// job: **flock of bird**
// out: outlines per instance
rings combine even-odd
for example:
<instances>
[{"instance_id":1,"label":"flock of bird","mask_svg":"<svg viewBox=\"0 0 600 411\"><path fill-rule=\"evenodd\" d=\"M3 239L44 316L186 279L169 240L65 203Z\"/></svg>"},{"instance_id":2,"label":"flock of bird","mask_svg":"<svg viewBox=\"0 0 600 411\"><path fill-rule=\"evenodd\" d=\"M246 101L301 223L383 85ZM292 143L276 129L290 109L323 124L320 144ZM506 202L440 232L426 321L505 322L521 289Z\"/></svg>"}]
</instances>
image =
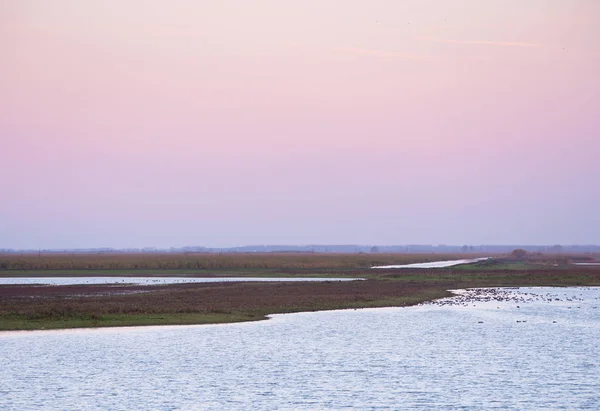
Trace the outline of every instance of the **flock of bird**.
<instances>
[{"instance_id":1,"label":"flock of bird","mask_svg":"<svg viewBox=\"0 0 600 411\"><path fill-rule=\"evenodd\" d=\"M562 294L555 292L532 292L522 291L518 288L476 288L472 289L460 290L455 291L456 295L452 297L440 299L421 304L426 305L474 307L481 303L504 303L510 303L518 309L523 305L536 302L541 303L567 303L571 302L574 304L566 306L567 309L578 309L582 306L577 304L583 301L582 294L576 295L566 293ZM590 287L580 287L583 292ZM592 310L598 307L593 305ZM600 301L600 296L595 298ZM502 306L496 306L498 310Z\"/></svg>"}]
</instances>

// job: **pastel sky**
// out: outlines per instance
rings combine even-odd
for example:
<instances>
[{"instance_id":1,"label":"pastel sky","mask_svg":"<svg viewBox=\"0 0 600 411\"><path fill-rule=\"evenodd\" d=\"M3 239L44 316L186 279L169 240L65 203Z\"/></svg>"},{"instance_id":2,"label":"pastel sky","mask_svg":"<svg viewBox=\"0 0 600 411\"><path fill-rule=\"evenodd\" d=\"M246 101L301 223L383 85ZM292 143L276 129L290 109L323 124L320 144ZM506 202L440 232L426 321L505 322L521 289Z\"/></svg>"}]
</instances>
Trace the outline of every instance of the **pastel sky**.
<instances>
[{"instance_id":1,"label":"pastel sky","mask_svg":"<svg viewBox=\"0 0 600 411\"><path fill-rule=\"evenodd\" d=\"M59 248L269 244L576 244L600 243L600 1L594 0L77 0L0 0L0 248Z\"/></svg>"}]
</instances>

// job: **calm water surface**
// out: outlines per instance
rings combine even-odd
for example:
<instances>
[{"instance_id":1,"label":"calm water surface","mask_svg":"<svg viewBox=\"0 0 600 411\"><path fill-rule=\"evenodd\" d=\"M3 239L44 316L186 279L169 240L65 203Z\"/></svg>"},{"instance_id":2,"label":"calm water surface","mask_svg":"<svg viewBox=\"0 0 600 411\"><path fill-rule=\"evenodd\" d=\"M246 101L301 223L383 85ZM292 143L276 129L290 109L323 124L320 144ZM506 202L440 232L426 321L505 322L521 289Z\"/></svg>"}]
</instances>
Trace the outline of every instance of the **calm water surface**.
<instances>
[{"instance_id":1,"label":"calm water surface","mask_svg":"<svg viewBox=\"0 0 600 411\"><path fill-rule=\"evenodd\" d=\"M600 409L600 288L536 288L507 290L501 294L485 293L418 307L335 311L272 316L271 320L245 324L0 333L0 410L47 409L65 410L96 409L126 410L135 409L251 409L264 410L287 409L488 409Z\"/></svg>"},{"instance_id":2,"label":"calm water surface","mask_svg":"<svg viewBox=\"0 0 600 411\"><path fill-rule=\"evenodd\" d=\"M370 268L374 269L379 269L402 268L442 268L465 264L472 264L478 262L485 261L491 258L488 257L482 257L484 258L469 259L451 260L431 262L419 263L406 264L400 265L394 265L376 266Z\"/></svg>"},{"instance_id":3,"label":"calm water surface","mask_svg":"<svg viewBox=\"0 0 600 411\"><path fill-rule=\"evenodd\" d=\"M266 277L163 277L105 277L18 277L0 278L0 285L19 284L67 285L88 285L111 284L117 283L122 284L155 285L170 284L193 283L236 282L312 282L339 281L353 281L359 279L347 278L314 278L304 277L288 278Z\"/></svg>"}]
</instances>

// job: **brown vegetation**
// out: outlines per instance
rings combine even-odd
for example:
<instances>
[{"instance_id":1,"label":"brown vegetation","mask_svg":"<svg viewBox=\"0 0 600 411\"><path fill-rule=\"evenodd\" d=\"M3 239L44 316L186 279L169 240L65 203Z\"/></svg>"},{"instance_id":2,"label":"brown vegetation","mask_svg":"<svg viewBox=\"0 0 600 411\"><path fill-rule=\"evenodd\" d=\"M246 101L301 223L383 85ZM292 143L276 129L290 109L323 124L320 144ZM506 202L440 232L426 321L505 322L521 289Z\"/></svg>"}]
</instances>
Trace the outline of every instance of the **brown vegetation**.
<instances>
[{"instance_id":1,"label":"brown vegetation","mask_svg":"<svg viewBox=\"0 0 600 411\"><path fill-rule=\"evenodd\" d=\"M124 317L117 325L131 324L145 316L159 315L165 317L151 317L147 323L182 323L180 319L175 320L168 316L185 315L202 315L202 322L210 322L220 315L235 316L235 321L263 318L266 314L329 309L409 305L448 295L448 289L480 287L517 286L557 286L600 285L600 268L575 268L568 269L547 269L472 271L445 269L419 269L381 270L378 279L346 282L330 281L326 282L248 283L206 283L147 286L134 285L36 286L13 285L0 287L0 329L83 326L99 326L116 325L111 319L115 316Z\"/></svg>"},{"instance_id":2,"label":"brown vegetation","mask_svg":"<svg viewBox=\"0 0 600 411\"><path fill-rule=\"evenodd\" d=\"M336 281L301 283L206 283L147 286L135 285L90 285L56 286L12 285L0 286L0 329L55 328L144 324L172 324L254 320L264 318L266 314L330 309L408 305L448 295L448 289L479 287L600 285L600 267L557 266L556 262L562 255L547 256L529 253L524 261L516 261L508 256L475 264L442 269L368 269L373 265L385 265L461 258L465 255L405 254L211 254L193 255L175 254L25 255L0 256L4 269L0 269L0 276L42 275L180 275L184 268L186 275L199 276L222 275L290 275L347 276L369 278L365 281L341 282Z\"/></svg>"},{"instance_id":3,"label":"brown vegetation","mask_svg":"<svg viewBox=\"0 0 600 411\"><path fill-rule=\"evenodd\" d=\"M208 314L219 313L244 313L251 315L279 312L314 310L333 308L370 306L373 302L402 297L415 297L426 291L426 285L409 283L370 280L366 281L310 283L209 283L150 286L5 286L0 288L0 316L15 315L33 319L76 317L98 318L110 314L173 314L196 313Z\"/></svg>"},{"instance_id":4,"label":"brown vegetation","mask_svg":"<svg viewBox=\"0 0 600 411\"><path fill-rule=\"evenodd\" d=\"M58 253L54 254L0 254L0 275L2 270L146 270L151 269L219 270L260 269L274 270L297 269L363 269L378 265L402 264L464 258L470 258L474 254L456 254L450 255L425 253L421 254L384 253L370 254L365 253L349 254L297 253L225 253L221 254L207 253L134 253L67 254Z\"/></svg>"}]
</instances>

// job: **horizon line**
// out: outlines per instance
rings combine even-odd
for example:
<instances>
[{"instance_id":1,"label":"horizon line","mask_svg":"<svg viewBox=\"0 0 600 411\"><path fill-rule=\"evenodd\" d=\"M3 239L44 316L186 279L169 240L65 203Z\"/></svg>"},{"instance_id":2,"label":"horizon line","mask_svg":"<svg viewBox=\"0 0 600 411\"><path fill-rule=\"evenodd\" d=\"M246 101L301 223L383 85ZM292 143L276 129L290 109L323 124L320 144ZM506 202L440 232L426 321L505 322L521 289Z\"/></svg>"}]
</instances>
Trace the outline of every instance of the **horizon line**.
<instances>
[{"instance_id":1,"label":"horizon line","mask_svg":"<svg viewBox=\"0 0 600 411\"><path fill-rule=\"evenodd\" d=\"M378 243L364 244L339 244L315 243L313 244L252 244L229 246L202 246L198 245L176 246L160 247L156 246L128 247L60 247L44 248L40 247L34 248L8 248L4 247L0 248L0 252L53 252L76 251L130 251L134 250L145 251L161 251L193 249L218 250L222 250L246 248L275 248L279 247L296 248L325 247L418 247L441 248L458 248L467 247L471 248L482 247L544 247L548 248L583 247L600 247L600 244L592 243L587 244L581 243L548 243L544 244L540 243L509 243L457 244L437 244L415 243L393 244L384 244Z\"/></svg>"}]
</instances>

